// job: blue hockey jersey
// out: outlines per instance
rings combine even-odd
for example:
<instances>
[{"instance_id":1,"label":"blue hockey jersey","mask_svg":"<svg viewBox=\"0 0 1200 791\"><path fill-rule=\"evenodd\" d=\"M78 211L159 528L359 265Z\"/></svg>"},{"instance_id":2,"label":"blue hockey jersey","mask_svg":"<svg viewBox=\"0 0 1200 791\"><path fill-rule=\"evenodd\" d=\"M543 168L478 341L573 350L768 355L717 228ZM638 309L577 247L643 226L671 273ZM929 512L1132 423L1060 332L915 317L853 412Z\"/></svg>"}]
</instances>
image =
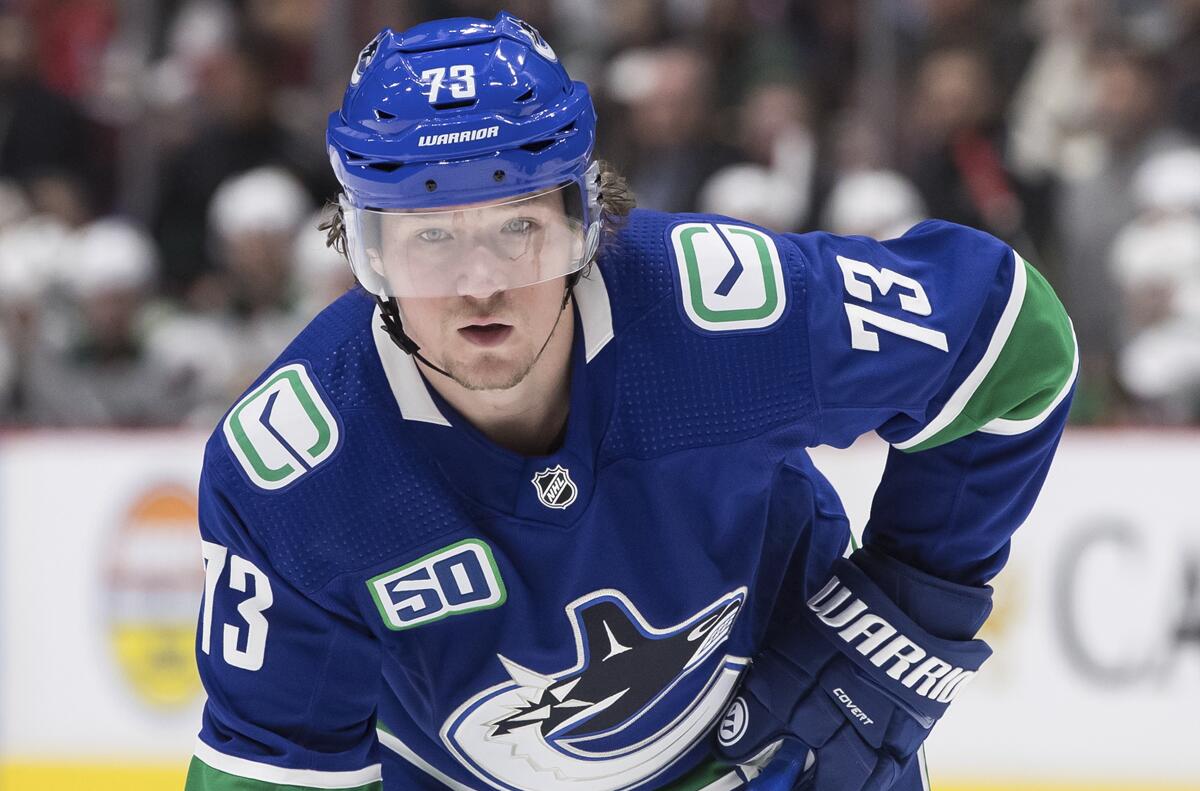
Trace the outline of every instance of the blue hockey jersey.
<instances>
[{"instance_id":1,"label":"blue hockey jersey","mask_svg":"<svg viewBox=\"0 0 1200 791\"><path fill-rule=\"evenodd\" d=\"M863 540L900 561L961 584L983 585L1006 560L1010 536L1032 508L1064 422L1078 361L1070 324L1046 282L1008 246L979 231L930 221L889 242L824 234L781 235L723 217L635 211L575 290L570 414L561 449L544 457L525 457L492 444L443 401L383 330L372 299L351 291L320 314L228 413L207 444L200 494L206 584L196 642L208 697L188 789L621 789L734 787L709 760L711 731L773 620L793 613L847 547L849 528L837 496L804 450L819 443L843 447L872 430L893 445Z\"/></svg>"}]
</instances>

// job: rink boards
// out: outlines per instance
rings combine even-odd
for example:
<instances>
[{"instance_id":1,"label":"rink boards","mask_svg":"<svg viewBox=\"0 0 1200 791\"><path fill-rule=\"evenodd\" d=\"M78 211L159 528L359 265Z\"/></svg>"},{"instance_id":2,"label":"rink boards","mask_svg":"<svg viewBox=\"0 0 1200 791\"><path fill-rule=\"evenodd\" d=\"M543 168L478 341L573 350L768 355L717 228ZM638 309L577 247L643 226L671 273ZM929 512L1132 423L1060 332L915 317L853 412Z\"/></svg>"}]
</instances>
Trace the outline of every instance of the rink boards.
<instances>
[{"instance_id":1,"label":"rink boards","mask_svg":"<svg viewBox=\"0 0 1200 791\"><path fill-rule=\"evenodd\" d=\"M1011 563L997 580L996 610L983 635L997 651L987 668L962 694L930 739L929 760L934 789L949 791L1016 789L1200 789L1200 761L1194 717L1200 699L1200 433L1077 431L1067 435L1036 510L1015 540ZM195 527L195 488L204 437L186 433L72 433L0 435L0 789L50 791L79 788L129 790L179 788L197 729L202 696L191 659L195 615L203 580ZM847 451L819 450L817 463L839 488L855 526L861 528L887 451L880 442L864 440Z\"/></svg>"}]
</instances>

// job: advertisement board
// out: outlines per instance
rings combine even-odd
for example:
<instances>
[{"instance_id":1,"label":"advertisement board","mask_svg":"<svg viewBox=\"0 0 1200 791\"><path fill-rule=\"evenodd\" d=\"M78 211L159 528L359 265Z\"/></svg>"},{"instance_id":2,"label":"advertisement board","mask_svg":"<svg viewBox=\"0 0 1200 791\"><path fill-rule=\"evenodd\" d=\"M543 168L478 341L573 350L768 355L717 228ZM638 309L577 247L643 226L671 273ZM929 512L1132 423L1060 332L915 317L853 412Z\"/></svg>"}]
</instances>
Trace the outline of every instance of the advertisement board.
<instances>
[{"instance_id":1,"label":"advertisement board","mask_svg":"<svg viewBox=\"0 0 1200 791\"><path fill-rule=\"evenodd\" d=\"M204 437L175 434L18 434L0 439L0 761L4 766L0 788L47 788L40 778L76 768L99 767L124 772L123 767L184 763L191 752L203 699L193 657L196 612L203 582L196 525L196 489ZM84 771L89 789L98 769Z\"/></svg>"},{"instance_id":2,"label":"advertisement board","mask_svg":"<svg viewBox=\"0 0 1200 791\"><path fill-rule=\"evenodd\" d=\"M996 581L996 608L983 633L997 652L930 737L928 760L935 790L1004 789L1200 789L1200 729L1193 715L1200 705L1200 434L1089 431L1068 433L1034 513L1015 538L1010 563ZM192 434L31 433L0 437L0 790L179 789L198 726L202 697L192 657L196 611L204 582L195 521L195 493L204 437ZM847 451L817 450L817 463L839 489L853 524L861 531L887 450L878 440L863 440Z\"/></svg>"},{"instance_id":3,"label":"advertisement board","mask_svg":"<svg viewBox=\"0 0 1200 791\"><path fill-rule=\"evenodd\" d=\"M961 788L1200 788L1200 727L1193 714L1200 705L1200 434L1147 431L1075 431L1065 436L1034 512L1014 537L1010 561L995 581L995 609L981 636L993 646L995 655L953 705L928 741L928 761L935 789L946 783ZM864 439L844 453L820 448L813 457L840 492L853 524L862 529L887 451L881 441Z\"/></svg>"}]
</instances>

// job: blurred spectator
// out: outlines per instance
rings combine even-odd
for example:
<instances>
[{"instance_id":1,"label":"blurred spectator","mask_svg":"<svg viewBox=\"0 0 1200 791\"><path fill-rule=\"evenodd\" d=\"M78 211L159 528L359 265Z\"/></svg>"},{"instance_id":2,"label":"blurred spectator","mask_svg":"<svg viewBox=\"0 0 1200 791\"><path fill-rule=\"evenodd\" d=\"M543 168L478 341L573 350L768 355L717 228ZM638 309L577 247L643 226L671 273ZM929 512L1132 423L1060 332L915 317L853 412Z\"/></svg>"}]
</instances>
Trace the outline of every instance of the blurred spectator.
<instances>
[{"instance_id":1,"label":"blurred spectator","mask_svg":"<svg viewBox=\"0 0 1200 791\"><path fill-rule=\"evenodd\" d=\"M1026 179L1036 182L1064 177L1079 146L1086 143L1090 107L1089 92L1081 88L1090 83L1089 60L1093 41L1103 22L1099 4L1092 0L1036 0L1032 5L1031 21L1040 34L1041 40L1016 92L1010 111L1012 135L1009 160L1016 172Z\"/></svg>"},{"instance_id":2,"label":"blurred spectator","mask_svg":"<svg viewBox=\"0 0 1200 791\"><path fill-rule=\"evenodd\" d=\"M1121 230L1114 241L1111 262L1113 276L1121 293L1121 345L1117 365L1118 380L1133 399L1136 418L1159 423L1184 423L1200 420L1200 148L1170 150L1147 159L1134 176L1133 193L1139 209L1139 216Z\"/></svg>"},{"instance_id":3,"label":"blurred spectator","mask_svg":"<svg viewBox=\"0 0 1200 791\"><path fill-rule=\"evenodd\" d=\"M1167 56L1171 73L1171 97L1175 118L1181 128L1200 139L1200 0L1172 0L1170 6L1176 15L1171 28L1175 35Z\"/></svg>"},{"instance_id":4,"label":"blurred spectator","mask_svg":"<svg viewBox=\"0 0 1200 791\"><path fill-rule=\"evenodd\" d=\"M933 52L921 64L915 89L914 120L916 125L913 179L933 216L987 230L1015 245L1024 238L1026 214L1020 186L1005 164L1006 132L997 102L995 78L989 72L987 61L977 52L963 48Z\"/></svg>"},{"instance_id":5,"label":"blurred spectator","mask_svg":"<svg viewBox=\"0 0 1200 791\"><path fill-rule=\"evenodd\" d=\"M543 30L576 78L588 81L599 106L599 152L627 173L642 206L677 211L701 208L778 228L894 236L927 214L981 227L1011 242L1043 269L1073 313L1084 357L1075 419L1200 420L1188 403L1189 338L1188 217L1200 217L1195 151L1157 159L1200 128L1200 0L904 0L898 3L818 3L777 0L626 0L606 5L577 0L518 0L509 8ZM334 195L320 128L345 86L345 62L380 25L397 28L440 15L494 15L498 6L485 0L176 0L152 4L97 0L24 0L0 7L0 421L30 420L29 378L41 355L79 347L101 315L78 308L72 247L114 204L152 226L161 251L155 275L138 291L133 345L185 393L176 400L190 421L211 422L306 319L350 285L348 269L312 227L311 206ZM237 187L238 177L274 167Z\"/></svg>"},{"instance_id":6,"label":"blurred spectator","mask_svg":"<svg viewBox=\"0 0 1200 791\"><path fill-rule=\"evenodd\" d=\"M738 121L737 137L743 154L751 162L727 166L713 174L702 186L698 199L699 209L746 219L780 231L796 231L809 224L813 194L815 190L818 152L816 138L809 125L809 111L806 99L799 87L793 84L771 82L758 85L749 91L737 115Z\"/></svg>"},{"instance_id":7,"label":"blurred spectator","mask_svg":"<svg viewBox=\"0 0 1200 791\"><path fill-rule=\"evenodd\" d=\"M1200 420L1200 217L1181 216L1153 221L1137 221L1120 232L1113 251L1113 274L1121 285L1128 338L1119 355L1118 372L1122 384L1135 400L1136 416L1141 421L1182 424Z\"/></svg>"},{"instance_id":8,"label":"blurred spectator","mask_svg":"<svg viewBox=\"0 0 1200 791\"><path fill-rule=\"evenodd\" d=\"M48 88L37 76L32 33L26 20L10 6L0 7L0 116L4 119L0 127L0 176L24 181L48 172L65 171L86 179L86 189L97 191L96 175L110 167L96 146L90 127L75 106L66 98Z\"/></svg>"},{"instance_id":9,"label":"blurred spectator","mask_svg":"<svg viewBox=\"0 0 1200 791\"><path fill-rule=\"evenodd\" d=\"M618 139L605 144L613 159L627 176L641 207L673 211L695 210L700 189L709 176L722 165L734 160L733 151L717 140L714 128L717 117L711 93L712 77L708 61L696 50L681 46L629 50L617 56L611 64L606 79L609 95L624 108L625 116L613 133Z\"/></svg>"},{"instance_id":10,"label":"blurred spectator","mask_svg":"<svg viewBox=\"0 0 1200 791\"><path fill-rule=\"evenodd\" d=\"M721 214L761 225L774 230L785 231L794 229L807 202L793 184L780 174L761 165L744 163L725 167L714 174L705 184L698 198L698 210L707 213Z\"/></svg>"},{"instance_id":11,"label":"blurred spectator","mask_svg":"<svg viewBox=\"0 0 1200 791\"><path fill-rule=\"evenodd\" d=\"M911 9L910 17L900 29L902 61L911 69L911 64L921 64L928 53L944 50L966 50L976 53L984 60L991 75L988 88L1002 104L1007 101L1029 58L1031 46L1025 27L1022 7L1028 4L1020 0L912 0L907 4Z\"/></svg>"},{"instance_id":12,"label":"blurred spectator","mask_svg":"<svg viewBox=\"0 0 1200 791\"><path fill-rule=\"evenodd\" d=\"M117 28L117 0L26 0L32 25L31 35L38 45L38 68L50 88L66 96L80 98L90 89L97 76L97 66L103 52Z\"/></svg>"},{"instance_id":13,"label":"blurred spectator","mask_svg":"<svg viewBox=\"0 0 1200 791\"><path fill-rule=\"evenodd\" d=\"M264 166L226 180L217 188L208 211L209 241L218 271L206 284L196 304L203 304L210 322L221 328L212 337L221 337L233 362L223 398L227 401L237 396L275 357L310 318L300 312L295 288L293 246L302 223L312 212L311 202L302 185L290 173L278 168Z\"/></svg>"},{"instance_id":14,"label":"blurred spectator","mask_svg":"<svg viewBox=\"0 0 1200 791\"><path fill-rule=\"evenodd\" d=\"M67 258L63 253L72 232L63 222L47 215L23 216L28 206L22 197L9 192L4 213L10 220L0 231L0 334L4 335L10 361L9 385L5 397L0 402L0 423L26 422L30 419L24 373L34 362L42 346L41 335L62 337L63 313L47 310L47 304L56 285L61 282L61 264Z\"/></svg>"},{"instance_id":15,"label":"blurred spectator","mask_svg":"<svg viewBox=\"0 0 1200 791\"><path fill-rule=\"evenodd\" d=\"M1129 187L1140 166L1153 154L1182 144L1183 136L1167 124L1162 107L1162 74L1159 61L1122 43L1101 46L1091 60L1089 94L1092 98L1090 141L1074 158L1058 200L1057 215L1063 258L1058 290L1072 316L1081 349L1081 377L1080 408L1085 411L1114 413L1118 396L1113 379L1118 326L1117 303L1111 296L1116 289L1106 265L1117 232L1135 217L1138 207Z\"/></svg>"},{"instance_id":16,"label":"blurred spectator","mask_svg":"<svg viewBox=\"0 0 1200 791\"><path fill-rule=\"evenodd\" d=\"M301 184L285 170L264 166L236 176L222 183L214 195L207 215L214 260L219 263L227 291L228 306L235 315L253 318L259 315L288 309L291 299L291 246L302 221L312 212L311 203Z\"/></svg>"},{"instance_id":17,"label":"blurred spectator","mask_svg":"<svg viewBox=\"0 0 1200 791\"><path fill-rule=\"evenodd\" d=\"M1131 184L1132 197L1141 215L1168 215L1190 213L1200 217L1200 148L1188 146L1169 149L1151 156L1137 169Z\"/></svg>"},{"instance_id":18,"label":"blurred spectator","mask_svg":"<svg viewBox=\"0 0 1200 791\"><path fill-rule=\"evenodd\" d=\"M47 171L28 179L26 190L31 205L35 213L55 220L70 229L77 229L93 219L94 211L86 186L78 175L65 171Z\"/></svg>"},{"instance_id":19,"label":"blurred spectator","mask_svg":"<svg viewBox=\"0 0 1200 791\"><path fill-rule=\"evenodd\" d=\"M928 216L916 188L905 178L896 172L881 170L872 171L864 170L850 173L836 181L827 199L822 227L834 233L842 235L863 235L878 239L891 239L899 236Z\"/></svg>"},{"instance_id":20,"label":"blurred spectator","mask_svg":"<svg viewBox=\"0 0 1200 791\"><path fill-rule=\"evenodd\" d=\"M215 54L208 61L199 83L197 130L194 139L170 155L164 165L158 188L160 207L156 225L164 256L162 273L167 288L172 294L185 295L198 278L213 271L215 263L206 256L205 221L209 202L220 183L231 176L262 165L275 164L303 173L304 157L296 152L297 144L272 111L268 67L253 50L245 49Z\"/></svg>"},{"instance_id":21,"label":"blurred spectator","mask_svg":"<svg viewBox=\"0 0 1200 791\"><path fill-rule=\"evenodd\" d=\"M94 222L72 235L62 249L65 265L61 268L71 320L69 333L61 339L44 332L38 338L39 346L26 362L24 407L30 423L53 426L146 426L175 424L182 417L181 406L185 396L148 354L143 340L157 255L147 234L121 221L107 219Z\"/></svg>"}]
</instances>

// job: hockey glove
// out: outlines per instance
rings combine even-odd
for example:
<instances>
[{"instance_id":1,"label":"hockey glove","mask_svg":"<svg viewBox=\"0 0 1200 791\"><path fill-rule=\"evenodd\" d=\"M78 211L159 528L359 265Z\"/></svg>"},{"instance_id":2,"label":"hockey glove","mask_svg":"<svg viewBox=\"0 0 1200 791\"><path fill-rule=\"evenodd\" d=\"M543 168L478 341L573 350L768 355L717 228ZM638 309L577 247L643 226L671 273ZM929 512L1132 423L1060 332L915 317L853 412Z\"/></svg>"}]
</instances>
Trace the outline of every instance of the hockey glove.
<instances>
[{"instance_id":1,"label":"hockey glove","mask_svg":"<svg viewBox=\"0 0 1200 791\"><path fill-rule=\"evenodd\" d=\"M938 579L867 549L834 563L833 575L791 624L777 631L754 662L718 730L718 751L733 762L752 763L774 747L776 757L747 788L781 791L794 787L814 791L884 791L915 761L917 749L954 698L992 652L983 641L970 639L990 611L990 589L962 586Z\"/></svg>"}]
</instances>

